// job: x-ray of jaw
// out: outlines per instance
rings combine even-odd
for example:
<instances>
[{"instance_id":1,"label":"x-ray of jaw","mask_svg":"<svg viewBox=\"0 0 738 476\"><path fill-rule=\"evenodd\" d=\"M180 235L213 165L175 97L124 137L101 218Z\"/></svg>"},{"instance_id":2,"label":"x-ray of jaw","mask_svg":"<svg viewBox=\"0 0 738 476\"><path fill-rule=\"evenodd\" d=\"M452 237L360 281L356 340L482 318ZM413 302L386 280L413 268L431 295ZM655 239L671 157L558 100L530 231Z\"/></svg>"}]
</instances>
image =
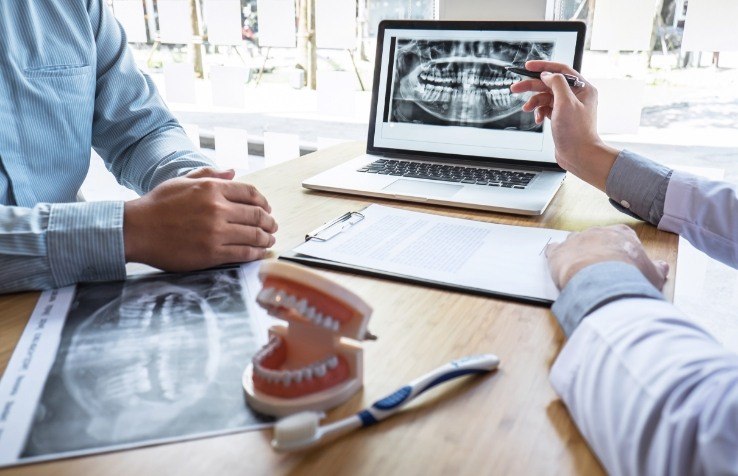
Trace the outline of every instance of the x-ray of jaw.
<instances>
[{"instance_id":1,"label":"x-ray of jaw","mask_svg":"<svg viewBox=\"0 0 738 476\"><path fill-rule=\"evenodd\" d=\"M510 93L509 86L521 77L506 71L505 66L523 67L526 61L551 58L554 47L554 42L463 41L437 40L397 40L393 94L392 92L390 122L399 122L438 125L452 125L491 129L504 129L541 132L542 128L536 124L532 113L523 112L521 108L528 96Z\"/></svg>"},{"instance_id":2,"label":"x-ray of jaw","mask_svg":"<svg viewBox=\"0 0 738 476\"><path fill-rule=\"evenodd\" d=\"M259 346L245 299L247 291L237 267L173 275L162 274L130 278L124 282L82 284L78 286L65 323L58 352L41 395L23 454L24 458L70 452L95 452L120 445L140 445L171 438L188 438L197 435L232 431L260 424L263 420L245 405L240 381L244 363L249 361Z\"/></svg>"}]
</instances>

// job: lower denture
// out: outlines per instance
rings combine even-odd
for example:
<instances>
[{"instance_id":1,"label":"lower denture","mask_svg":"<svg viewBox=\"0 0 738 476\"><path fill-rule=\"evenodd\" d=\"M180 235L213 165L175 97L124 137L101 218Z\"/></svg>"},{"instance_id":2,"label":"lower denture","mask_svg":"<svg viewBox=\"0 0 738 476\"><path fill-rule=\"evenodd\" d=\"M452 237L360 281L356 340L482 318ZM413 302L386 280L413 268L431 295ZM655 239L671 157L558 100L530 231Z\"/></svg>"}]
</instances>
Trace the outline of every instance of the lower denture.
<instances>
[{"instance_id":1,"label":"lower denture","mask_svg":"<svg viewBox=\"0 0 738 476\"><path fill-rule=\"evenodd\" d=\"M253 372L253 383L256 390L271 396L283 398L293 398L305 396L331 388L341 383L349 378L350 372L349 366L344 357L337 355L337 365L331 369L326 369L324 376L317 376L314 371L311 378L304 378L298 382L292 379L287 386L281 381L271 381L257 372ZM273 336L267 347L254 358L254 367L260 367L264 369L278 371L294 371L303 369L290 369L282 368L287 356L287 342L279 336ZM312 363L303 366L307 369Z\"/></svg>"}]
</instances>

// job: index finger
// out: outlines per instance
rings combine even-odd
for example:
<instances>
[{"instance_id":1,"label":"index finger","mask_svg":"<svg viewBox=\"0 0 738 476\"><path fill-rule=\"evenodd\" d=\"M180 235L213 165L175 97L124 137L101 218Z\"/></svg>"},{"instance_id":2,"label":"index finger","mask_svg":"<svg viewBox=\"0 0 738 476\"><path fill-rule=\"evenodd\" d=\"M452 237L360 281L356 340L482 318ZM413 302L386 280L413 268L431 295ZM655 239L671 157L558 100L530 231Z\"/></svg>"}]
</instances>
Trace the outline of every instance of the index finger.
<instances>
[{"instance_id":1,"label":"index finger","mask_svg":"<svg viewBox=\"0 0 738 476\"><path fill-rule=\"evenodd\" d=\"M546 71L554 73L562 73L571 74L581 78L580 74L576 70L565 64L556 62L541 60L530 60L525 63L525 68L531 71L539 72Z\"/></svg>"},{"instance_id":2,"label":"index finger","mask_svg":"<svg viewBox=\"0 0 738 476\"><path fill-rule=\"evenodd\" d=\"M269 213L271 213L271 209L265 197L252 185L241 182L225 182L223 185L223 196L228 200L232 202L258 206L260 207Z\"/></svg>"},{"instance_id":3,"label":"index finger","mask_svg":"<svg viewBox=\"0 0 738 476\"><path fill-rule=\"evenodd\" d=\"M534 92L548 92L552 90L539 79L526 79L513 83L510 87L511 92L515 93Z\"/></svg>"}]
</instances>

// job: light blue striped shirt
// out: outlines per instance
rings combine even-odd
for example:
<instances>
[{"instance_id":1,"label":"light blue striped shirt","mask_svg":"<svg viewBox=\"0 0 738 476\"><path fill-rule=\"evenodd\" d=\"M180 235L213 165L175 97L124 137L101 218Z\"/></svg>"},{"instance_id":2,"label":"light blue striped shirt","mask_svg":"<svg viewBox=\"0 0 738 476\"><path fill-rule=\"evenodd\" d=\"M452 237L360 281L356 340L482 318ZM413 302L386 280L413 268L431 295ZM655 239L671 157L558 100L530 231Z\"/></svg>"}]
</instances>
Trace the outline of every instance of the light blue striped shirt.
<instances>
[{"instance_id":1,"label":"light blue striped shirt","mask_svg":"<svg viewBox=\"0 0 738 476\"><path fill-rule=\"evenodd\" d=\"M0 4L0 292L58 287L81 281L112 280L125 278L123 231L123 202L76 203L76 197L88 170L92 146L105 161L107 167L122 184L142 194L168 179L212 163L198 152L162 101L150 79L139 71L127 46L124 32L103 0L2 0Z\"/></svg>"}]
</instances>

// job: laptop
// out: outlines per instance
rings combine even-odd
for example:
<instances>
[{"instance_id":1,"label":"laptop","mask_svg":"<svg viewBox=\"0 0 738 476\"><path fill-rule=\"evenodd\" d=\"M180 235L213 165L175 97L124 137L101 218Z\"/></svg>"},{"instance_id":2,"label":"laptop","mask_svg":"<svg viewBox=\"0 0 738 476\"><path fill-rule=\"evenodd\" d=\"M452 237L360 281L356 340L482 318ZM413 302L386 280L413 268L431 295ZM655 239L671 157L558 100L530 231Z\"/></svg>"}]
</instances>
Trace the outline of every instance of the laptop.
<instances>
[{"instance_id":1,"label":"laptop","mask_svg":"<svg viewBox=\"0 0 738 476\"><path fill-rule=\"evenodd\" d=\"M566 172L556 164L550 123L536 124L532 113L521 111L529 95L510 94L509 85L523 78L506 70L506 66L523 67L527 60L542 59L565 63L580 70L586 26L581 22L499 22L403 21L387 20L379 24L373 90L366 153L304 181L304 188L408 201L528 215L542 214L563 182Z\"/></svg>"}]
</instances>

